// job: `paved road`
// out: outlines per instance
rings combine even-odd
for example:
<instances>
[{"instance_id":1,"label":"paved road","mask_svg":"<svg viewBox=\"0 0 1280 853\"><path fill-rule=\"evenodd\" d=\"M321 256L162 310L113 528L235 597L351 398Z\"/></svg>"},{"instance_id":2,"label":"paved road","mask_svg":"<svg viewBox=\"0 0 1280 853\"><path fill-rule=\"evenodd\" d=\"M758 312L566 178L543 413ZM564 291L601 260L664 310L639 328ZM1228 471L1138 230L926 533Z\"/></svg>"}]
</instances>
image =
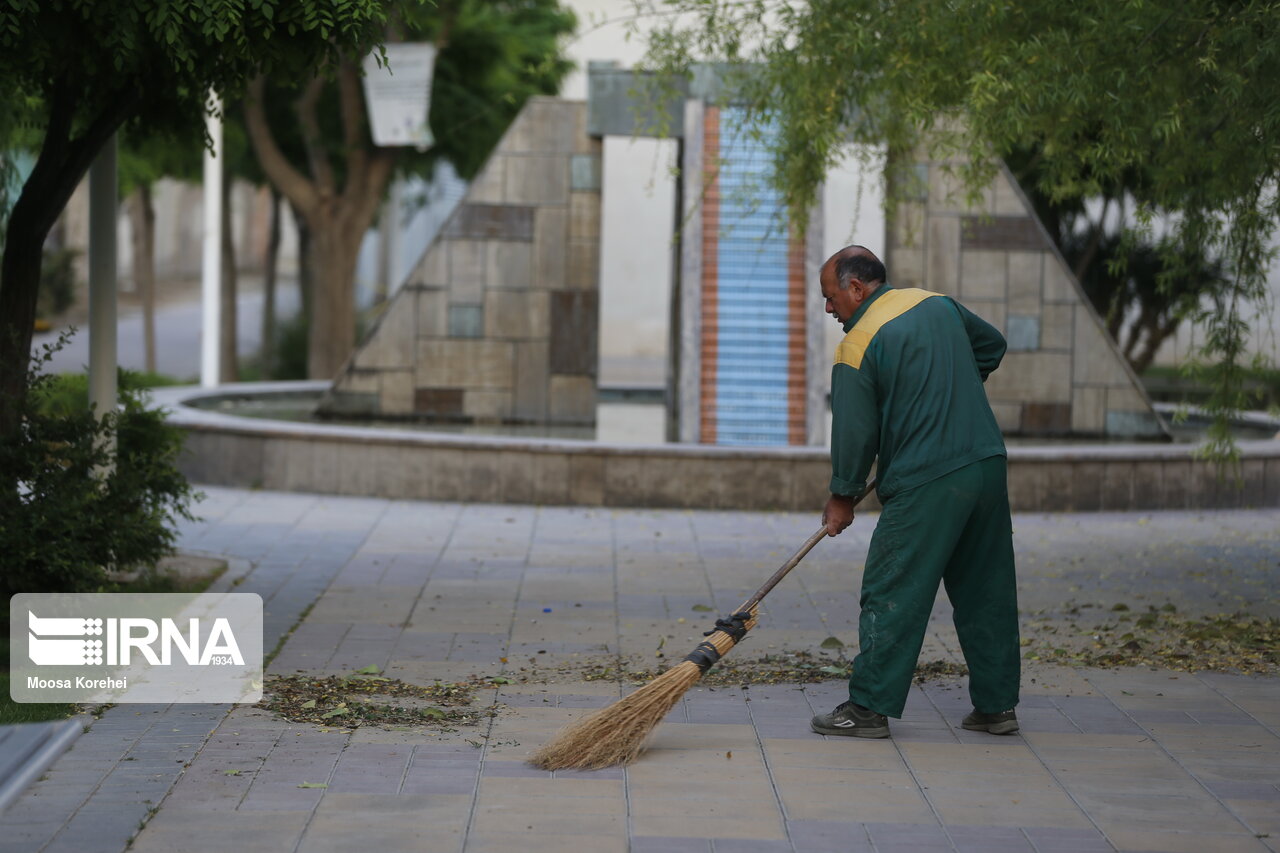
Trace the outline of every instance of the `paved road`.
<instances>
[{"instance_id":1,"label":"paved road","mask_svg":"<svg viewBox=\"0 0 1280 853\"><path fill-rule=\"evenodd\" d=\"M825 739L807 731L807 718L843 699L840 682L695 688L655 733L648 753L631 768L584 773L536 771L522 759L564 723L619 696L618 684L583 680L573 666L612 650L653 662L660 646L687 652L709 616L697 604L725 611L739 603L818 523L813 515L493 506L335 498L212 488L201 510L206 520L182 526L183 547L231 555L252 566L236 589L265 597L267 649L284 640L271 672L346 672L373 664L410 683L504 674L510 681L480 698L504 707L485 727L447 732L327 728L287 722L255 707L118 705L105 715L0 820L0 851L259 850L583 851L816 853L820 851L1263 851L1280 849L1280 679L1140 668L1115 670L1033 666L1024 677L1023 735L1002 739L957 728L967 705L962 685L946 680L915 688L890 742ZM1024 611L1075 606L1177 602L1183 610L1272 609L1280 558L1274 511L1016 516ZM768 598L762 623L734 655L816 648L829 634L854 641L856 589L874 517L863 517L847 534L824 543ZM924 647L926 659L959 660L942 602Z\"/></svg>"},{"instance_id":2,"label":"paved road","mask_svg":"<svg viewBox=\"0 0 1280 853\"><path fill-rule=\"evenodd\" d=\"M202 314L198 294L190 297L159 306L156 313L157 372L184 379L199 378L202 334ZM237 296L237 351L242 359L256 355L261 345L261 321L263 301L262 291L246 287ZM118 363L127 369L142 370L145 366L142 313L137 307L122 306L118 316ZM54 356L50 368L54 372L82 372L87 369L89 346L87 322L77 325L78 331L66 347ZM277 316L283 318L295 315L300 303L296 286L281 286L277 296ZM33 353L42 345L56 340L59 330L33 336Z\"/></svg>"}]
</instances>

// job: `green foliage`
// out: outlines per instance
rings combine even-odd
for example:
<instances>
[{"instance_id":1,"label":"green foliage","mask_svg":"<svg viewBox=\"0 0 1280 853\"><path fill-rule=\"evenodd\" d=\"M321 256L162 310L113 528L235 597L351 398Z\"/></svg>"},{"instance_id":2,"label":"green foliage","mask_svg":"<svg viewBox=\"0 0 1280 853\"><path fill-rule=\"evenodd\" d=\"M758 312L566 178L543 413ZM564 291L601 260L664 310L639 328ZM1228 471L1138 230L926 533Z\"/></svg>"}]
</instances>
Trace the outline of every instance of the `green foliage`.
<instances>
[{"instance_id":1,"label":"green foliage","mask_svg":"<svg viewBox=\"0 0 1280 853\"><path fill-rule=\"evenodd\" d=\"M178 518L193 519L189 507L196 495L175 466L182 444L182 432L166 423L163 412L147 406L135 375L122 371L120 378L122 409L99 420L90 412L85 376L51 376L40 371L60 344L49 346L31 369L23 422L17 441L0 446L0 469L12 474L17 483L17 494L0 501L0 553L6 554L0 588L5 596L20 592L86 592L112 589L106 572L147 566L171 552L176 536L171 526ZM106 440L113 432L117 445L113 464Z\"/></svg>"},{"instance_id":2,"label":"green foliage","mask_svg":"<svg viewBox=\"0 0 1280 853\"><path fill-rule=\"evenodd\" d=\"M561 57L559 36L572 28L574 17L559 7L556 0L443 0L436 4L395 2L388 5L394 22L386 38L434 43L437 50L430 119L435 142L425 151L372 145L358 63L351 57L338 64L330 77L268 73L254 80L243 103L244 124L261 170L307 228L307 291L303 296L309 315L308 376L331 376L341 368L354 344L350 332L354 301L353 277L361 238L372 224L387 187L397 172L430 176L441 158L451 161L465 177L477 171L529 95L553 90L570 65Z\"/></svg>"},{"instance_id":3,"label":"green foliage","mask_svg":"<svg viewBox=\"0 0 1280 853\"><path fill-rule=\"evenodd\" d=\"M406 41L435 41L447 28L446 44L437 56L433 79L429 120L435 143L425 151L397 149L398 167L404 173L430 177L437 161L447 159L464 178L473 177L530 95L555 94L559 83L574 65L562 56L559 39L573 30L576 18L555 0L460 0L435 4L412 2L392 3ZM294 166L304 173L312 171L294 104L308 78L272 73L266 93L268 120L279 146ZM346 182L346 158L352 153L343 124L336 85L329 84L321 95L316 113L321 136L320 143L339 187ZM361 135L362 144L372 149L367 133Z\"/></svg>"},{"instance_id":4,"label":"green foliage","mask_svg":"<svg viewBox=\"0 0 1280 853\"><path fill-rule=\"evenodd\" d=\"M248 78L265 66L282 75L301 74L333 61L351 48L365 49L377 39L385 19L384 5L376 0L302 0L286 3L258 0L235 3L173 4L156 0L121 0L104 4L93 0L12 0L0 8L0 78L6 82L6 97L41 95L26 117L37 124L55 96L70 98L80 119L85 121L125 100L132 105L131 116L144 131L200 136L208 90L232 95L241 90Z\"/></svg>"},{"instance_id":5,"label":"green foliage","mask_svg":"<svg viewBox=\"0 0 1280 853\"><path fill-rule=\"evenodd\" d=\"M24 131L37 133L39 157L9 213L0 261L0 442L15 443L24 415L30 343L41 264L40 248L73 190L108 140L123 127L129 138L202 138L210 91L233 102L261 72L296 80L336 66L342 57L363 55L384 36L387 6L380 0L239 0L235 2L170 3L166 0L11 0L0 5L0 149L7 149ZM0 501L9 501L14 480L0 468Z\"/></svg>"},{"instance_id":6,"label":"green foliage","mask_svg":"<svg viewBox=\"0 0 1280 853\"><path fill-rule=\"evenodd\" d=\"M307 379L308 324L303 314L298 314L277 324L275 339L275 352L272 359L274 380Z\"/></svg>"},{"instance_id":7,"label":"green foliage","mask_svg":"<svg viewBox=\"0 0 1280 853\"><path fill-rule=\"evenodd\" d=\"M1126 222L1125 209L1148 182L1146 170L1138 166L1127 170L1102 188L1102 195L1051 198L1041 191L1044 156L1038 147L1013 151L1004 159L1028 195L1034 209L1078 279L1094 307L1105 320L1107 328L1136 372L1143 373L1150 365L1160 345L1176 332L1182 322L1197 311L1203 299L1229 285L1222 261L1207 255L1205 247L1151 234L1148 229Z\"/></svg>"},{"instance_id":8,"label":"green foliage","mask_svg":"<svg viewBox=\"0 0 1280 853\"><path fill-rule=\"evenodd\" d=\"M560 38L574 30L575 16L555 0L465 0L459 4L447 43L437 60L433 81L430 122L437 141L425 164L414 164L415 172L439 157L448 160L464 178L474 177L529 96L555 94L562 79L574 66L561 54ZM419 16L408 24L428 37L439 27L438 21Z\"/></svg>"},{"instance_id":9,"label":"green foliage","mask_svg":"<svg viewBox=\"0 0 1280 853\"><path fill-rule=\"evenodd\" d=\"M198 181L201 176L203 147L202 135L191 133L180 135L144 132L139 128L131 128L120 136L118 152L118 191L121 198L127 198L140 186L151 186L162 178L169 177L186 181Z\"/></svg>"},{"instance_id":10,"label":"green foliage","mask_svg":"<svg viewBox=\"0 0 1280 853\"><path fill-rule=\"evenodd\" d=\"M649 67L669 73L686 73L694 60L723 61L736 68L755 62L753 73L739 75L740 96L754 116L777 121L776 178L796 221L802 223L823 177L850 141L882 145L900 163L927 149L933 160L961 159L955 172L975 199L995 172L995 159L1029 147L1040 152L1036 190L1052 201L1097 197L1116 187L1128 187L1137 229L1149 231L1158 215L1171 226L1162 244L1161 287L1189 274L1189 260L1222 258L1224 279L1199 319L1205 332L1200 358L1218 365L1220 392L1211 404L1224 430L1238 395L1249 330L1241 318L1245 304L1265 300L1269 236L1280 224L1280 102L1273 82L1280 78L1280 3L1275 0L1187 0L1177 3L1033 0L1018 3L918 0L816 0L803 4L754 0L639 0L658 25L649 42ZM1208 450L1219 459L1230 456L1217 441Z\"/></svg>"}]
</instances>

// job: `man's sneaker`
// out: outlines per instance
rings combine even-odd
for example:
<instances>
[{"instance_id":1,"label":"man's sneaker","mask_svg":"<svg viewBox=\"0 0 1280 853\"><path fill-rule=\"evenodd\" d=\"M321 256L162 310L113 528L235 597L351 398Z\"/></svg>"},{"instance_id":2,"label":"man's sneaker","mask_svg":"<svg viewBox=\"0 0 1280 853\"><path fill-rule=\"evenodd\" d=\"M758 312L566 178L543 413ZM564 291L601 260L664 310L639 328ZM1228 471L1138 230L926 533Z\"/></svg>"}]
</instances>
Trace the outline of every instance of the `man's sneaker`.
<instances>
[{"instance_id":1,"label":"man's sneaker","mask_svg":"<svg viewBox=\"0 0 1280 853\"><path fill-rule=\"evenodd\" d=\"M832 713L813 716L810 726L814 732L825 735L871 738L886 738L890 735L887 717L865 708L851 701L846 701L835 708Z\"/></svg>"},{"instance_id":2,"label":"man's sneaker","mask_svg":"<svg viewBox=\"0 0 1280 853\"><path fill-rule=\"evenodd\" d=\"M975 710L964 718L962 725L963 729L974 731L985 731L992 734L1002 735L1015 733L1019 731L1019 724L1014 710L1010 710L992 714L982 713Z\"/></svg>"}]
</instances>

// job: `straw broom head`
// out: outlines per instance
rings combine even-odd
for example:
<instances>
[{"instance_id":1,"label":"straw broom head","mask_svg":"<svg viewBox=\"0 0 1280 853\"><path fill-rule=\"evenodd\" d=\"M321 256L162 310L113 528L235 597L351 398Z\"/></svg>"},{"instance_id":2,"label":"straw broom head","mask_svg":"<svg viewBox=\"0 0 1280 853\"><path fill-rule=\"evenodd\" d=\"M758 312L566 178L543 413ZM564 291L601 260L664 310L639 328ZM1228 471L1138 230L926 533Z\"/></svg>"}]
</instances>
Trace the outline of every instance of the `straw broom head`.
<instances>
[{"instance_id":1,"label":"straw broom head","mask_svg":"<svg viewBox=\"0 0 1280 853\"><path fill-rule=\"evenodd\" d=\"M533 753L528 762L534 766L548 770L571 769L595 769L631 763L639 756L649 735L691 687L699 681L706 667L693 660L686 659L663 673L648 684L606 707L595 711L561 730L553 739ZM716 629L690 658L694 658L709 645L717 659L727 653L738 641L728 633ZM742 625L748 631L756 622L755 612Z\"/></svg>"},{"instance_id":2,"label":"straw broom head","mask_svg":"<svg viewBox=\"0 0 1280 853\"><path fill-rule=\"evenodd\" d=\"M665 672L646 686L566 727L549 742L531 755L529 763L543 769L597 769L631 762L643 751L645 740L664 717L709 668L740 641L757 622L759 603L828 532L824 523L729 619L719 620L704 642L683 661ZM854 500L855 504L863 499L876 485L873 478Z\"/></svg>"}]
</instances>

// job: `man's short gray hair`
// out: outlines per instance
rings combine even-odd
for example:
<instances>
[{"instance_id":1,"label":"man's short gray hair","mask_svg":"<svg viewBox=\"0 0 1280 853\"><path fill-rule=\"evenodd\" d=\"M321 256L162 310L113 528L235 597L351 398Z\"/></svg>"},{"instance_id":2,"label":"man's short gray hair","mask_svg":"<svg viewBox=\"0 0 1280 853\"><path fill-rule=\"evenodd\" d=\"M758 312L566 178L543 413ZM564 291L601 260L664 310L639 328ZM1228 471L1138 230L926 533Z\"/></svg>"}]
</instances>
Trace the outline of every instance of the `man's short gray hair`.
<instances>
[{"instance_id":1,"label":"man's short gray hair","mask_svg":"<svg viewBox=\"0 0 1280 853\"><path fill-rule=\"evenodd\" d=\"M855 278L867 284L882 283L886 277L886 271L882 262L868 253L850 254L836 260L833 267L838 287L842 290L847 289L850 285L851 280Z\"/></svg>"}]
</instances>

